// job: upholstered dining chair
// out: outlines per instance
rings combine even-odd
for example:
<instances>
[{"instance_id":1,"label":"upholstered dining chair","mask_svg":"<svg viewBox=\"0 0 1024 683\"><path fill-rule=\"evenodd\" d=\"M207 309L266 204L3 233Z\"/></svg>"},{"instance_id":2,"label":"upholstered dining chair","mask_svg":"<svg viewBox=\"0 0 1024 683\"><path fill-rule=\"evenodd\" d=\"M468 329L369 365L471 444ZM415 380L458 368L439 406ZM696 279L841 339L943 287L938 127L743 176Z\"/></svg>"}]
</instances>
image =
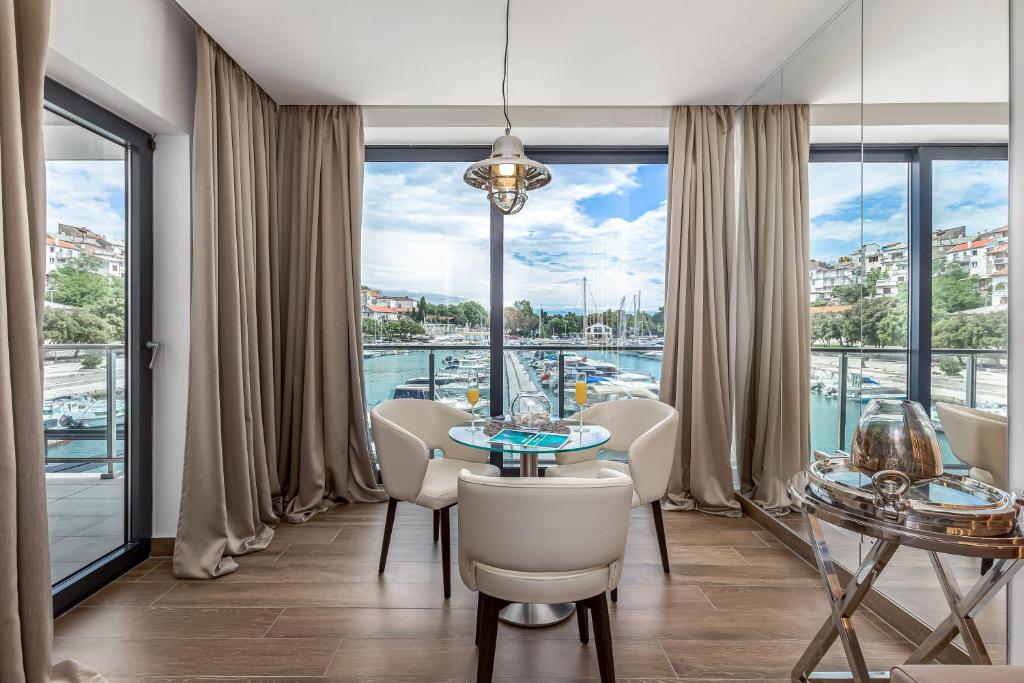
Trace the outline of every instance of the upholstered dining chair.
<instances>
[{"instance_id":1,"label":"upholstered dining chair","mask_svg":"<svg viewBox=\"0 0 1024 683\"><path fill-rule=\"evenodd\" d=\"M459 478L459 570L466 587L479 592L477 629L478 657L477 682L492 680L499 610L511 603L576 603L582 642L588 642L587 611L592 615L601 681L614 681L614 662L606 592L615 589L620 578L627 537L633 485L628 477L613 470L603 470L594 478L505 478L478 476L465 469Z\"/></svg>"},{"instance_id":2,"label":"upholstered dining chair","mask_svg":"<svg viewBox=\"0 0 1024 683\"><path fill-rule=\"evenodd\" d=\"M458 478L461 469L483 476L499 476L499 469L486 462L488 452L475 450L456 443L447 436L451 426L473 419L471 415L440 402L418 399L395 399L380 403L370 411L371 424L384 487L389 497L385 528L379 563L379 572L384 573L398 502L403 501L414 503L434 511L434 542L440 532L444 597L450 598L450 510L457 502ZM433 458L435 449L443 452L443 458Z\"/></svg>"},{"instance_id":3,"label":"upholstered dining chair","mask_svg":"<svg viewBox=\"0 0 1024 683\"><path fill-rule=\"evenodd\" d=\"M1006 489L1008 485L1007 417L1001 415L959 405L939 402L935 404L945 434L954 455L970 467L969 476L1002 489Z\"/></svg>"},{"instance_id":4,"label":"upholstered dining chair","mask_svg":"<svg viewBox=\"0 0 1024 683\"><path fill-rule=\"evenodd\" d=\"M598 459L601 454L597 449L556 455L557 465L546 468L545 477L594 477L601 469L614 469L630 476L634 484L633 507L650 504L655 526L664 573L670 573L670 569L660 501L666 492L675 454L679 415L673 407L656 400L646 399L629 399L599 403L583 411L582 421L606 427L611 433L610 440L600 448L613 459ZM615 458L616 453L625 455L625 461Z\"/></svg>"}]
</instances>

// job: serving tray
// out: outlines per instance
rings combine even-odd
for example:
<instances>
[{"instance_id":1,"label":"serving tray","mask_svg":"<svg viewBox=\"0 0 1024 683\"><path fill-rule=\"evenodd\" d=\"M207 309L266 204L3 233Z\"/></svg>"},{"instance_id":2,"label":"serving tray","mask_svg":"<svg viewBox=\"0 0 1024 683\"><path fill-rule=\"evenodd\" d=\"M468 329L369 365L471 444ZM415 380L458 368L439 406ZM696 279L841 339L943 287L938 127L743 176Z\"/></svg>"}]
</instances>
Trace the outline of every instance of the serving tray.
<instances>
[{"instance_id":1,"label":"serving tray","mask_svg":"<svg viewBox=\"0 0 1024 683\"><path fill-rule=\"evenodd\" d=\"M807 468L808 484L814 495L835 506L859 515L904 525L908 528L967 536L990 537L1014 533L1020 508L1011 494L977 480L949 473L911 483L896 505L880 499L879 493L872 483L872 477L861 472L854 467L848 455L839 452L833 455L816 454L817 459Z\"/></svg>"}]
</instances>

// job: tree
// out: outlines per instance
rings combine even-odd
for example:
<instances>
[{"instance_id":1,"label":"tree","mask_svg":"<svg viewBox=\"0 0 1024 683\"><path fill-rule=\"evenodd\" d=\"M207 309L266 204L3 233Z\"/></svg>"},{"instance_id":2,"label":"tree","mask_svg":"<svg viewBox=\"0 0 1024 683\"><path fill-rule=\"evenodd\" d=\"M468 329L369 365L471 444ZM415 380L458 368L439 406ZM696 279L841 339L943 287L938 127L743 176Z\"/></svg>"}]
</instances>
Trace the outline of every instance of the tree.
<instances>
[{"instance_id":1,"label":"tree","mask_svg":"<svg viewBox=\"0 0 1024 683\"><path fill-rule=\"evenodd\" d=\"M108 297L110 285L107 277L96 272L101 266L100 258L90 255L83 255L71 260L51 273L50 277L51 283L49 299L54 302L78 308L88 308L101 302Z\"/></svg>"},{"instance_id":2,"label":"tree","mask_svg":"<svg viewBox=\"0 0 1024 683\"><path fill-rule=\"evenodd\" d=\"M876 291L877 282L882 278L883 272L881 268L876 267L869 271L865 279L863 295L869 297L874 296Z\"/></svg>"},{"instance_id":3,"label":"tree","mask_svg":"<svg viewBox=\"0 0 1024 683\"><path fill-rule=\"evenodd\" d=\"M932 342L933 347L950 349L959 348L1007 348L1008 321L1005 312L992 312L975 314L960 313L935 321L933 325Z\"/></svg>"},{"instance_id":4,"label":"tree","mask_svg":"<svg viewBox=\"0 0 1024 683\"><path fill-rule=\"evenodd\" d=\"M833 298L842 304L854 304L862 298L864 288L860 285L841 285L833 288L832 293Z\"/></svg>"},{"instance_id":5,"label":"tree","mask_svg":"<svg viewBox=\"0 0 1024 683\"><path fill-rule=\"evenodd\" d=\"M985 305L985 298L978 287L978 278L969 274L960 264L950 263L942 260L936 262L935 273L932 279L932 305L933 315L937 318L952 313L980 307Z\"/></svg>"},{"instance_id":6,"label":"tree","mask_svg":"<svg viewBox=\"0 0 1024 683\"><path fill-rule=\"evenodd\" d=\"M384 336L391 338L396 337L408 337L425 334L425 329L413 319L403 318L398 320L387 321L383 325L383 330Z\"/></svg>"},{"instance_id":7,"label":"tree","mask_svg":"<svg viewBox=\"0 0 1024 683\"><path fill-rule=\"evenodd\" d=\"M962 361L956 356L946 356L939 362L939 368L946 376L959 376L964 367Z\"/></svg>"},{"instance_id":8,"label":"tree","mask_svg":"<svg viewBox=\"0 0 1024 683\"><path fill-rule=\"evenodd\" d=\"M417 306L416 316L416 320L421 323L425 321L426 316L428 312L428 305L425 296L421 296Z\"/></svg>"},{"instance_id":9,"label":"tree","mask_svg":"<svg viewBox=\"0 0 1024 683\"><path fill-rule=\"evenodd\" d=\"M372 338L376 337L377 331L377 320L370 318L364 318L362 321L362 334L364 338Z\"/></svg>"},{"instance_id":10,"label":"tree","mask_svg":"<svg viewBox=\"0 0 1024 683\"><path fill-rule=\"evenodd\" d=\"M43 336L49 343L64 344L95 344L108 343L113 336L113 331L106 321L96 315L83 310L69 309L46 309L44 313L43 326Z\"/></svg>"}]
</instances>

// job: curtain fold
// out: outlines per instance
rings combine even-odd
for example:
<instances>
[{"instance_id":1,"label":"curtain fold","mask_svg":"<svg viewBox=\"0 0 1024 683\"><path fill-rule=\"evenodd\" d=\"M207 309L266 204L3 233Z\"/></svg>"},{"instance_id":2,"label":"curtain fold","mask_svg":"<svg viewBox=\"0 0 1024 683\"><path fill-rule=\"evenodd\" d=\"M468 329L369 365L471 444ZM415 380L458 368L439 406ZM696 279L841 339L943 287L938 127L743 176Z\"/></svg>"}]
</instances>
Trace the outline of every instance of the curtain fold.
<instances>
[{"instance_id":1,"label":"curtain fold","mask_svg":"<svg viewBox=\"0 0 1024 683\"><path fill-rule=\"evenodd\" d=\"M191 337L185 466L174 560L174 575L184 578L213 578L238 569L233 557L267 548L278 521L301 522L336 502L380 501L369 455L363 398L359 295L359 249L363 161L361 112L358 107L280 107L204 32L198 28L196 109L193 142L193 245Z\"/></svg>"},{"instance_id":2,"label":"curtain fold","mask_svg":"<svg viewBox=\"0 0 1024 683\"><path fill-rule=\"evenodd\" d=\"M51 3L47 0L0 0L0 211L2 215L2 240L0 244L0 491L0 681L48 681L52 639L52 619L43 437L39 414L42 403L42 323L45 270L45 165L43 149L43 89Z\"/></svg>"},{"instance_id":3,"label":"curtain fold","mask_svg":"<svg viewBox=\"0 0 1024 683\"><path fill-rule=\"evenodd\" d=\"M668 504L683 509L698 508L711 513L739 515L739 506L734 497L731 459L732 429L732 371L730 349L730 295L733 285L730 269L735 225L732 111L729 106L684 106L674 107L669 152L669 189L664 362L660 398L680 411L677 451L667 494Z\"/></svg>"},{"instance_id":4,"label":"curtain fold","mask_svg":"<svg viewBox=\"0 0 1024 683\"><path fill-rule=\"evenodd\" d=\"M378 489L369 453L362 374L360 286L360 242L364 153L361 109L351 106L287 106L280 109L279 152L282 186L280 203L282 294L287 312L283 350L283 414L278 475L285 495L284 512L286 521L303 521L335 501L378 502L386 496Z\"/></svg>"},{"instance_id":5,"label":"curtain fold","mask_svg":"<svg viewBox=\"0 0 1024 683\"><path fill-rule=\"evenodd\" d=\"M791 505L785 485L809 454L809 402L810 352L809 317L809 205L808 201L809 113L808 105L769 105L743 107L740 195L737 240L737 279L746 284L736 289L737 334L736 341L736 446L743 494L765 508L782 510Z\"/></svg>"}]
</instances>

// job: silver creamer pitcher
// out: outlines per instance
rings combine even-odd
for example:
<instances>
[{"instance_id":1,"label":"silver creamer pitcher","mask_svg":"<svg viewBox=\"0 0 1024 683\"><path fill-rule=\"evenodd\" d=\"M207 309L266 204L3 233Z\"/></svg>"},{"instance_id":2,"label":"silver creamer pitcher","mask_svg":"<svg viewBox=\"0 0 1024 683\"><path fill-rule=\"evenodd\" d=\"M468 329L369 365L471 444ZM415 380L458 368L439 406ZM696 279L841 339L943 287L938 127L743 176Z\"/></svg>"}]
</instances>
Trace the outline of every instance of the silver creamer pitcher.
<instances>
[{"instance_id":1,"label":"silver creamer pitcher","mask_svg":"<svg viewBox=\"0 0 1024 683\"><path fill-rule=\"evenodd\" d=\"M884 470L893 470L905 474L912 481L935 477L943 473L942 458L934 427L921 405L917 402L905 400L873 399L869 403L859 419L852 443L852 464L865 474L871 475Z\"/></svg>"}]
</instances>

